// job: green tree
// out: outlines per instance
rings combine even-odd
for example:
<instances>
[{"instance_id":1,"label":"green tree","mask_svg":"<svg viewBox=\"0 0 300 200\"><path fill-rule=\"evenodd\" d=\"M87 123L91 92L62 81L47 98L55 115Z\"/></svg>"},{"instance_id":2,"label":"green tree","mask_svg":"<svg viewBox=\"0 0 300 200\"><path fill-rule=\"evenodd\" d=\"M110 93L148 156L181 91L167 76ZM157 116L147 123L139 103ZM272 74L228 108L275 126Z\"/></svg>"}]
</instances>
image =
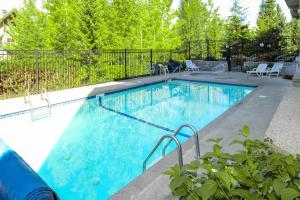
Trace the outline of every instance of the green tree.
<instances>
[{"instance_id":1,"label":"green tree","mask_svg":"<svg viewBox=\"0 0 300 200\"><path fill-rule=\"evenodd\" d=\"M227 40L228 40L232 42L236 42L234 41L240 42L241 39L249 39L250 37L250 32L249 25L246 21L247 17L247 8L242 7L240 1L238 0L234 0L231 9L231 15L228 17L226 27L226 32Z\"/></svg>"},{"instance_id":2,"label":"green tree","mask_svg":"<svg viewBox=\"0 0 300 200\"><path fill-rule=\"evenodd\" d=\"M138 5L135 0L112 0L110 7L109 19L108 23L110 30L108 34L109 41L108 48L116 49L135 48L137 43L138 28L139 22L139 17Z\"/></svg>"},{"instance_id":3,"label":"green tree","mask_svg":"<svg viewBox=\"0 0 300 200\"><path fill-rule=\"evenodd\" d=\"M295 19L293 18L290 22L285 25L285 32L284 36L286 36L283 48L283 51L287 54L291 54L296 55L299 53L300 43L299 39L300 37L300 20Z\"/></svg>"},{"instance_id":4,"label":"green tree","mask_svg":"<svg viewBox=\"0 0 300 200\"><path fill-rule=\"evenodd\" d=\"M29 50L47 48L46 38L48 37L47 32L45 31L47 16L45 13L40 11L36 8L34 0L24 0L23 2L24 6L17 14L10 26L9 34L11 35L15 42L15 46L10 46L10 48L20 49L24 49Z\"/></svg>"},{"instance_id":5,"label":"green tree","mask_svg":"<svg viewBox=\"0 0 300 200\"><path fill-rule=\"evenodd\" d=\"M219 43L213 43L208 44L209 40L213 39L214 40L222 39L223 35L223 23L218 14L218 9L216 9L211 0L205 3L200 0L182 0L179 10L178 31L181 37L181 40L184 41L189 42L192 52L192 56L196 58L203 58L208 56L212 56L216 57L218 55L212 55L211 52L216 52L220 45ZM212 50L211 47L216 48Z\"/></svg>"},{"instance_id":6,"label":"green tree","mask_svg":"<svg viewBox=\"0 0 300 200\"><path fill-rule=\"evenodd\" d=\"M79 17L81 33L82 33L85 45L88 49L101 49L105 48L108 44L108 32L109 34L108 19L107 15L109 12L109 8L108 1L104 0L82 0L78 2L80 9L79 11L80 13Z\"/></svg>"},{"instance_id":7,"label":"green tree","mask_svg":"<svg viewBox=\"0 0 300 200\"><path fill-rule=\"evenodd\" d=\"M81 31L80 24L80 7L77 2L78 1L72 0L48 0L45 5L45 10L46 8L49 16L46 29L48 33L49 37L47 38L47 42L51 48L58 50L73 49L87 49L88 47L84 40L84 36Z\"/></svg>"},{"instance_id":8,"label":"green tree","mask_svg":"<svg viewBox=\"0 0 300 200\"><path fill-rule=\"evenodd\" d=\"M257 30L256 30L258 38L262 40L268 40L266 39L273 40L278 40L278 37L280 37L284 30L286 22L286 20L280 7L276 2L276 0L265 0L267 1L263 1L260 7L260 9L257 20Z\"/></svg>"},{"instance_id":9,"label":"green tree","mask_svg":"<svg viewBox=\"0 0 300 200\"><path fill-rule=\"evenodd\" d=\"M178 34L176 33L174 25L172 22L176 17L175 13L171 11L172 0L155 0L151 1L145 1L141 6L143 11L141 14L140 28L141 40L141 48L163 49L174 48L180 46L180 39Z\"/></svg>"},{"instance_id":10,"label":"green tree","mask_svg":"<svg viewBox=\"0 0 300 200\"><path fill-rule=\"evenodd\" d=\"M262 2L259 13L257 21L256 37L259 43L263 42L267 45L271 45L273 48L269 48L263 47L265 48L264 52L268 51L269 58L270 60L281 54L285 54L284 49L289 45L287 40L284 37L287 31L286 20L281 8L276 2L276 0L267 0ZM258 46L258 44L255 45Z\"/></svg>"}]
</instances>

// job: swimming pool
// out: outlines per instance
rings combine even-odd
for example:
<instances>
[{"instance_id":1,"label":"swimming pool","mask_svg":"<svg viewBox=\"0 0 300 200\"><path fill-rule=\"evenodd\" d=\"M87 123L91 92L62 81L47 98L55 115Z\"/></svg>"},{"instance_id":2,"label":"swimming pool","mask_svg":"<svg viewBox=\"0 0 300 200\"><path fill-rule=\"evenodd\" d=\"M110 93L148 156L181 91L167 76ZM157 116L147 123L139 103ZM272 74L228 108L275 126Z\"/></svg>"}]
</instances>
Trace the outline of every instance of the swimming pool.
<instances>
[{"instance_id":1,"label":"swimming pool","mask_svg":"<svg viewBox=\"0 0 300 200\"><path fill-rule=\"evenodd\" d=\"M191 124L199 130L224 112L247 96L255 88L251 87L211 83L174 80L170 82L163 82L118 92L103 95L87 99L77 112L40 168L38 172L43 179L57 192L61 199L106 199L118 191L135 178L142 173L142 163L156 143L163 135L171 133L181 125L186 123ZM185 130L177 137L182 143L189 138L190 132ZM161 156L160 148L149 163L155 164ZM176 147L171 145L168 151L172 150Z\"/></svg>"}]
</instances>

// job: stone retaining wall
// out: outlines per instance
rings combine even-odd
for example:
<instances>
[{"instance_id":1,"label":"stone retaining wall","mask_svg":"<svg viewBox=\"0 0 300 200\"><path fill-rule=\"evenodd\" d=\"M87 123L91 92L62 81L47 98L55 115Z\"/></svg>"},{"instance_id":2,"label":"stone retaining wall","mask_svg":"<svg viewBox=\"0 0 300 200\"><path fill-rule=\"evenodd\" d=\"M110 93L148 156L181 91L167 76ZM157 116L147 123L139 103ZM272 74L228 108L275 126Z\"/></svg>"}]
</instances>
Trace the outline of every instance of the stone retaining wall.
<instances>
[{"instance_id":1,"label":"stone retaining wall","mask_svg":"<svg viewBox=\"0 0 300 200\"><path fill-rule=\"evenodd\" d=\"M226 64L226 71L228 71L228 66L227 61L211 61L197 60L193 60L193 64L194 63L199 67L200 67L201 70L207 71L211 71L213 67L214 67L220 64Z\"/></svg>"}]
</instances>

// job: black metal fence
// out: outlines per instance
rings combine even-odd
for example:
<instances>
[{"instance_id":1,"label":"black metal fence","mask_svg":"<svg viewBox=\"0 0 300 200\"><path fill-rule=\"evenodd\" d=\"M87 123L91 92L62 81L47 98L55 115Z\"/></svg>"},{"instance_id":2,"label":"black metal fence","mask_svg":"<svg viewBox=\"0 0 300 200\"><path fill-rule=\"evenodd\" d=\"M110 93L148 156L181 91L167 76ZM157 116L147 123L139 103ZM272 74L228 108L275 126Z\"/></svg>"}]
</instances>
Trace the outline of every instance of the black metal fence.
<instances>
[{"instance_id":1,"label":"black metal fence","mask_svg":"<svg viewBox=\"0 0 300 200\"><path fill-rule=\"evenodd\" d=\"M236 40L232 41L222 40L211 40L189 41L185 43L185 47L187 50L189 59L204 60L211 61L222 60L226 60L230 66L232 70L236 69L244 64L245 61L262 62L293 62L298 55L299 57L300 45L300 36L296 37L281 37L274 39L261 40L255 39L250 40L244 39Z\"/></svg>"},{"instance_id":2,"label":"black metal fence","mask_svg":"<svg viewBox=\"0 0 300 200\"><path fill-rule=\"evenodd\" d=\"M256 62L293 62L299 54L300 44L300 37L286 37L279 40L238 40L234 41L218 40L212 40L192 41L186 42L181 50L100 50L70 50L66 51L46 50L0 50L0 99L2 99L24 95L25 91L29 88L31 94L37 94L43 87L50 91L73 88L110 81L149 75L148 67L156 63L166 63L171 59L182 62L186 59L211 61L220 60L227 61L231 70L239 70L245 61Z\"/></svg>"},{"instance_id":3,"label":"black metal fence","mask_svg":"<svg viewBox=\"0 0 300 200\"><path fill-rule=\"evenodd\" d=\"M65 51L43 50L0 50L0 99L2 99L24 95L25 91L29 88L31 94L37 94L43 88L47 88L48 91L66 89L116 80L148 75L149 74L148 67L156 63L166 63L171 59L182 61L186 59L187 51L169 50L109 50L99 51L75 50Z\"/></svg>"}]
</instances>

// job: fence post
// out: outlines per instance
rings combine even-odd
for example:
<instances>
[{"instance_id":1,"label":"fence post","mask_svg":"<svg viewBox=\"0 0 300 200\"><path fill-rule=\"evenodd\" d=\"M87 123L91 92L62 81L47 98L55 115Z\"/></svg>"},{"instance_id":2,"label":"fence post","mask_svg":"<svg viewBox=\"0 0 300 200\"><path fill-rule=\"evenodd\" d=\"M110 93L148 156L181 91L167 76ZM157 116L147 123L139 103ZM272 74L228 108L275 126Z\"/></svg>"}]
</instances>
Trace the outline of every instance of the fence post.
<instances>
[{"instance_id":1,"label":"fence post","mask_svg":"<svg viewBox=\"0 0 300 200\"><path fill-rule=\"evenodd\" d=\"M124 65L125 69L124 73L126 73L124 75L126 80L127 76L127 51L128 50L124 49Z\"/></svg>"},{"instance_id":2,"label":"fence post","mask_svg":"<svg viewBox=\"0 0 300 200\"><path fill-rule=\"evenodd\" d=\"M188 46L189 56L188 57L190 61L191 59L191 44L190 43L192 42L188 41Z\"/></svg>"},{"instance_id":3,"label":"fence post","mask_svg":"<svg viewBox=\"0 0 300 200\"><path fill-rule=\"evenodd\" d=\"M36 56L35 58L36 64L36 94L40 93L39 92L39 61L38 60L39 52L37 48L35 52Z\"/></svg>"},{"instance_id":4,"label":"fence post","mask_svg":"<svg viewBox=\"0 0 300 200\"><path fill-rule=\"evenodd\" d=\"M209 50L210 52L209 44L210 46L209 42L210 44L209 39L206 39L207 51L207 59L209 59L210 55L210 54Z\"/></svg>"},{"instance_id":5,"label":"fence post","mask_svg":"<svg viewBox=\"0 0 300 200\"><path fill-rule=\"evenodd\" d=\"M90 59L91 54L91 50L89 50L88 53L87 57L88 71L88 76L89 86L91 83L91 57Z\"/></svg>"},{"instance_id":6,"label":"fence post","mask_svg":"<svg viewBox=\"0 0 300 200\"><path fill-rule=\"evenodd\" d=\"M153 51L154 50L150 49L150 66L152 69L153 61Z\"/></svg>"}]
</instances>

